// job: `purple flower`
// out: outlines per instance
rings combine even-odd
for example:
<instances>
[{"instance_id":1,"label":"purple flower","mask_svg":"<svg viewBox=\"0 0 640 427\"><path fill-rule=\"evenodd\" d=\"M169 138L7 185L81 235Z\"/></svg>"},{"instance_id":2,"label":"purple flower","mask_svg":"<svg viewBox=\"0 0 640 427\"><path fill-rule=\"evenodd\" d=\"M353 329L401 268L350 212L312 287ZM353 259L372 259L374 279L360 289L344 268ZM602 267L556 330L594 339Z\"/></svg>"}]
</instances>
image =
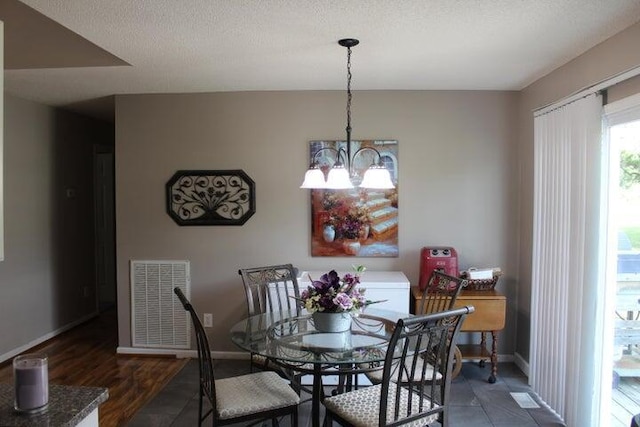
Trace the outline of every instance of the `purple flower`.
<instances>
[{"instance_id":1,"label":"purple flower","mask_svg":"<svg viewBox=\"0 0 640 427\"><path fill-rule=\"evenodd\" d=\"M324 311L329 312L333 312L338 311L336 305L334 304L332 295L327 294L327 295L322 296L319 301L320 308L321 306L323 310Z\"/></svg>"},{"instance_id":2,"label":"purple flower","mask_svg":"<svg viewBox=\"0 0 640 427\"><path fill-rule=\"evenodd\" d=\"M353 290L356 285L360 283L359 276L350 274L349 273L344 275L343 281L345 284L345 288L344 292L349 293Z\"/></svg>"},{"instance_id":3,"label":"purple flower","mask_svg":"<svg viewBox=\"0 0 640 427\"><path fill-rule=\"evenodd\" d=\"M335 289L337 290L340 286L340 278L335 270L332 270L328 273L326 273L321 276L320 279L312 282L313 286L320 292L326 292L331 289Z\"/></svg>"},{"instance_id":4,"label":"purple flower","mask_svg":"<svg viewBox=\"0 0 640 427\"><path fill-rule=\"evenodd\" d=\"M358 239L361 226L360 221L351 217L352 216L347 216L341 224L340 229L341 233L344 238L351 239Z\"/></svg>"},{"instance_id":5,"label":"purple flower","mask_svg":"<svg viewBox=\"0 0 640 427\"><path fill-rule=\"evenodd\" d=\"M345 293L338 293L334 299L333 298L333 303L338 306L344 311L348 311L352 308L354 304L352 298L348 295Z\"/></svg>"}]
</instances>

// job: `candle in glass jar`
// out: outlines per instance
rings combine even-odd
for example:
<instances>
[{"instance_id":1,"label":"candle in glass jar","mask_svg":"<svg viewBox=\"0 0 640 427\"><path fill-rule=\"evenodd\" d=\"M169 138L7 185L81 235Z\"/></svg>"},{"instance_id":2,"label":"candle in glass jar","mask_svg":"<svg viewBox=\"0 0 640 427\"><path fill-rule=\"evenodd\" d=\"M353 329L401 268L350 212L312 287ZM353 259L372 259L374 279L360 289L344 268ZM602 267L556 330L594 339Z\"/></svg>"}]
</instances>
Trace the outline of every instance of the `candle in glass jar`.
<instances>
[{"instance_id":1,"label":"candle in glass jar","mask_svg":"<svg viewBox=\"0 0 640 427\"><path fill-rule=\"evenodd\" d=\"M36 354L28 354L16 357L13 361L14 373L15 395L14 405L16 410L22 412L36 412L45 409L48 402L48 361L46 355Z\"/></svg>"}]
</instances>

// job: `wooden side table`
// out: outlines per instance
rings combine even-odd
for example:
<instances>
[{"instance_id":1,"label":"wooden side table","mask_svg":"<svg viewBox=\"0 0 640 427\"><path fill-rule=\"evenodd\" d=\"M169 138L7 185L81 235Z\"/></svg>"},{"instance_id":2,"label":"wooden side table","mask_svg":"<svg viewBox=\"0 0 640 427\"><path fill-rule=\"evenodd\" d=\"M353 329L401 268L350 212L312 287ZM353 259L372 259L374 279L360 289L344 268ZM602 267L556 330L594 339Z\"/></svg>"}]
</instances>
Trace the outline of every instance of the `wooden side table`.
<instances>
[{"instance_id":1,"label":"wooden side table","mask_svg":"<svg viewBox=\"0 0 640 427\"><path fill-rule=\"evenodd\" d=\"M506 313L506 296L495 290L463 290L457 299L454 307L474 306L475 312L467 316L460 331L467 332L481 332L481 342L477 344L458 345L460 359L479 359L481 367L488 358L491 362L492 370L487 382L495 383L497 374L497 331L504 329ZM412 309L417 314L422 296L420 289L414 285L411 289ZM487 349L486 333L491 333L491 351ZM456 360L456 375L463 360Z\"/></svg>"}]
</instances>

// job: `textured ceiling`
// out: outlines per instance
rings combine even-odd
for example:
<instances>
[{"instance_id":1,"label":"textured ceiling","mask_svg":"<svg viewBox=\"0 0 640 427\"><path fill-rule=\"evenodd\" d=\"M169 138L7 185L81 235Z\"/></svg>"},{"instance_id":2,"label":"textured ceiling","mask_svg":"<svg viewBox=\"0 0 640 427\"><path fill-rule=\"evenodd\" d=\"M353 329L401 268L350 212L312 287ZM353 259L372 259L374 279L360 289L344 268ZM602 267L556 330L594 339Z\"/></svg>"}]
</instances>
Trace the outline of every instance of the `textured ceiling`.
<instances>
[{"instance_id":1,"label":"textured ceiling","mask_svg":"<svg viewBox=\"0 0 640 427\"><path fill-rule=\"evenodd\" d=\"M22 49L49 52L35 55L23 65L12 63L25 37L15 35L15 28L28 35L43 25L24 19L12 27L12 14L0 15L5 22L5 41L14 53L7 52L6 69L5 76L5 91L21 97L54 106L65 106L87 114L110 118L112 103L95 104L95 99L104 100L115 94L275 90L344 90L346 85L346 50L337 44L338 38L357 37L362 43L353 49L353 89L408 89L519 90L597 44L640 20L640 0L240 0L22 0L35 17L51 19L61 33L71 31L87 40L83 43L66 34L66 41L48 33L36 41L31 36ZM62 56L72 58L71 62L55 61ZM10 4L18 0L1 0Z\"/></svg>"}]
</instances>

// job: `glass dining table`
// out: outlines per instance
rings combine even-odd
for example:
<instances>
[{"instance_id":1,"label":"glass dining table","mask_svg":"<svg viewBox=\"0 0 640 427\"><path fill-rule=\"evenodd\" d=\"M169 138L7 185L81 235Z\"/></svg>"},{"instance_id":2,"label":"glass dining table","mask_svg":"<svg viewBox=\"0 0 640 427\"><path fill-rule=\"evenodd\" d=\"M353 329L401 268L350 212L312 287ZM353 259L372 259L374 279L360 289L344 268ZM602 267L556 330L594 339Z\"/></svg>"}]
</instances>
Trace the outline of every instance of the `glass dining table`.
<instances>
[{"instance_id":1,"label":"glass dining table","mask_svg":"<svg viewBox=\"0 0 640 427\"><path fill-rule=\"evenodd\" d=\"M322 377L328 375L337 375L344 379L350 375L364 372L368 369L377 369L384 361L389 340L398 319L412 316L411 314L367 307L364 311L353 316L350 331L334 333L324 333L317 330L311 315L304 312L300 314L294 311L285 311L257 315L244 319L233 326L230 332L233 343L242 349L269 359L281 367L294 372L312 375L312 423L314 427L320 425L320 405L324 395L322 388Z\"/></svg>"}]
</instances>

